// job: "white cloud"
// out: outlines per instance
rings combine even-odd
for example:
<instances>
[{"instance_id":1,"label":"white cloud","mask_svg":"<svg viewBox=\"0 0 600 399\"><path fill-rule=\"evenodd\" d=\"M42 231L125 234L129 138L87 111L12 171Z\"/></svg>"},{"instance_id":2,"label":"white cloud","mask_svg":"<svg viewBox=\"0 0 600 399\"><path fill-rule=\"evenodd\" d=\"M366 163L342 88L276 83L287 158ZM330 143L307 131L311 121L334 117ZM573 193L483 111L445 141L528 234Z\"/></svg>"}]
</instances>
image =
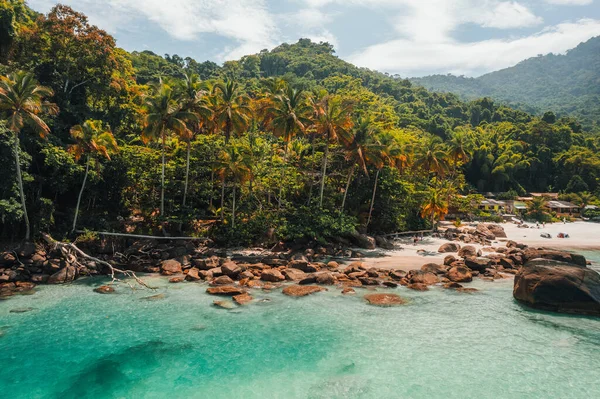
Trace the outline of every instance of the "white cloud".
<instances>
[{"instance_id":1,"label":"white cloud","mask_svg":"<svg viewBox=\"0 0 600 399\"><path fill-rule=\"evenodd\" d=\"M587 5L591 4L594 0L545 0L546 3L558 5Z\"/></svg>"},{"instance_id":2,"label":"white cloud","mask_svg":"<svg viewBox=\"0 0 600 399\"><path fill-rule=\"evenodd\" d=\"M403 39L393 40L371 46L353 55L350 60L358 65L408 76L419 76L434 73L443 73L450 72L456 74L476 75L514 65L522 60L539 54L562 53L593 36L600 35L600 20L584 19L575 22L563 23L546 28L534 35L510 39L497 39L468 43L463 43L452 40L447 40L425 45L420 42Z\"/></svg>"},{"instance_id":3,"label":"white cloud","mask_svg":"<svg viewBox=\"0 0 600 399\"><path fill-rule=\"evenodd\" d=\"M506 29L522 27L534 26L543 22L542 18L534 15L528 8L516 2L501 2L489 9L479 10L475 10L476 15L472 17L472 22L477 22L483 27Z\"/></svg>"},{"instance_id":4,"label":"white cloud","mask_svg":"<svg viewBox=\"0 0 600 399\"><path fill-rule=\"evenodd\" d=\"M175 39L189 41L198 39L201 34L212 33L234 40L236 46L221 54L223 59L233 59L245 54L253 53L276 44L277 26L267 8L265 0L147 0L108 0L101 2L94 0L61 0L62 3L70 5L84 12L90 17L90 21L113 33L117 30L126 30L129 25L144 19L154 22ZM41 7L46 8L49 0L29 0L30 5L35 8Z\"/></svg>"}]
</instances>

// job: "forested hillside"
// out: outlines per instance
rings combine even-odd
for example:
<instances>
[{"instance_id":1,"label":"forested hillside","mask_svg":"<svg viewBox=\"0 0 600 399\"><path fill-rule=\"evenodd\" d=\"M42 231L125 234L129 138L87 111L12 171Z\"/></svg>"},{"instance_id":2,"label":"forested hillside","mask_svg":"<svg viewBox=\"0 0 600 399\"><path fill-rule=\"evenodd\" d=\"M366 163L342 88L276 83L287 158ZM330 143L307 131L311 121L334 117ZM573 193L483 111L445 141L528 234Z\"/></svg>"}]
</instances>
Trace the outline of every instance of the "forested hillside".
<instances>
[{"instance_id":1,"label":"forested hillside","mask_svg":"<svg viewBox=\"0 0 600 399\"><path fill-rule=\"evenodd\" d=\"M29 11L20 0L11 0L2 4L0 36L10 39L2 50L0 97L0 160L4 166L0 171L0 234L11 239L25 235L29 219L33 235L46 230L58 235L81 229L209 236L228 244L303 238L323 238L365 232L375 234L428 227L452 208L472 211L470 198L456 196L484 191L535 191L598 192L600 163L598 138L584 131L577 120L546 113L542 119L483 98L464 103L454 94L434 93L378 72L358 68L336 57L331 45L303 39L220 65L175 55L160 56L148 51L129 53L117 47L115 40L100 28L90 25L84 15L60 4L46 16Z\"/></svg>"},{"instance_id":2,"label":"forested hillside","mask_svg":"<svg viewBox=\"0 0 600 399\"><path fill-rule=\"evenodd\" d=\"M549 54L528 59L512 67L474 78L459 77L451 75L436 75L411 79L412 82L434 91L455 93L468 100L486 96L531 113L540 114L547 111L552 111L559 115L568 115L576 117L586 129L598 131L600 127L600 37L595 37L562 55Z\"/></svg>"}]
</instances>

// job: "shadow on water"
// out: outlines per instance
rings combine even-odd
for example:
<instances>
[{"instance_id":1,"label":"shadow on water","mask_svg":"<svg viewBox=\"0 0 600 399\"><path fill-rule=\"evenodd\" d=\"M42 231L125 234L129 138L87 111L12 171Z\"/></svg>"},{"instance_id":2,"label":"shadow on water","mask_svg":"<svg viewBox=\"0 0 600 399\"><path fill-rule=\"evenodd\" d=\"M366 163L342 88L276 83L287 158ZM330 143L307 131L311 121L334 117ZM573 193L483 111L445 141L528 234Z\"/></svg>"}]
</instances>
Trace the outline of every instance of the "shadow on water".
<instances>
[{"instance_id":1,"label":"shadow on water","mask_svg":"<svg viewBox=\"0 0 600 399\"><path fill-rule=\"evenodd\" d=\"M78 372L70 382L68 387L55 395L55 398L65 399L111 397L124 397L132 386L144 380L145 376L151 374L159 369L163 363L165 357L177 356L184 351L189 349L188 345L170 346L160 341L152 341L126 348L121 352L102 357Z\"/></svg>"},{"instance_id":2,"label":"shadow on water","mask_svg":"<svg viewBox=\"0 0 600 399\"><path fill-rule=\"evenodd\" d=\"M585 342L589 343L596 346L600 346L600 320L596 317L591 316L563 314L534 309L515 301L519 307L517 311L519 315L528 321L546 328L569 333ZM593 329L588 325L577 327L569 323L580 322L587 322L597 324L597 328Z\"/></svg>"}]
</instances>

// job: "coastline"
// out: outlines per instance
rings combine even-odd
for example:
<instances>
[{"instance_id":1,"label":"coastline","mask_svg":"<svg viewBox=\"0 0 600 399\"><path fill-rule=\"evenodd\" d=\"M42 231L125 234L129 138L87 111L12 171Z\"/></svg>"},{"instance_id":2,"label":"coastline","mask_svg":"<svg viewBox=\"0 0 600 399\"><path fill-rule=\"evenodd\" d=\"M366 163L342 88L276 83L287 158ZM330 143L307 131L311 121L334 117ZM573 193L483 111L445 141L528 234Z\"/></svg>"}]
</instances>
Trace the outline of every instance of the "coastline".
<instances>
[{"instance_id":1,"label":"coastline","mask_svg":"<svg viewBox=\"0 0 600 399\"><path fill-rule=\"evenodd\" d=\"M506 242L510 240L536 248L576 251L580 250L591 251L600 250L600 224L588 222L574 222L565 224L559 223L547 224L545 228L536 229L535 224L527 223L531 228L519 228L513 223L500 223L506 232L507 238L497 239L492 242L491 246L506 246ZM417 269L428 263L443 263L444 257L449 254L437 252L440 246L451 241L443 238L426 237L415 246L411 237L406 237L395 241L397 249L391 250L378 249L374 250L359 250L366 255L362 260L366 267L376 267L384 269L400 269L406 271ZM568 233L570 237L561 239L555 236L560 232ZM553 238L549 239L541 237L540 233L550 233ZM485 247L475 243L470 243L479 250Z\"/></svg>"}]
</instances>

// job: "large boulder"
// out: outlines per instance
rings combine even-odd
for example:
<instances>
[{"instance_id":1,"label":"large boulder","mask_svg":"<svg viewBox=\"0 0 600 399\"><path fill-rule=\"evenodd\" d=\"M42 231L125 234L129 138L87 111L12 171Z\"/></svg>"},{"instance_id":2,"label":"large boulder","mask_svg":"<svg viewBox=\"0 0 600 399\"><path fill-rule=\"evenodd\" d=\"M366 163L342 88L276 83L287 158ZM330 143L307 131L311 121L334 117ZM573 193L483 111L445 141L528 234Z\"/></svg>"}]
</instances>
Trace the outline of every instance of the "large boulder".
<instances>
[{"instance_id":1,"label":"large boulder","mask_svg":"<svg viewBox=\"0 0 600 399\"><path fill-rule=\"evenodd\" d=\"M441 245L438 250L438 252L443 253L451 253L458 252L461 248L460 244L454 242L450 242Z\"/></svg>"},{"instance_id":2,"label":"large boulder","mask_svg":"<svg viewBox=\"0 0 600 399\"><path fill-rule=\"evenodd\" d=\"M66 266L50 276L49 277L47 283L50 284L59 284L68 283L74 281L77 277L77 270L74 266L68 265Z\"/></svg>"},{"instance_id":3,"label":"large boulder","mask_svg":"<svg viewBox=\"0 0 600 399\"><path fill-rule=\"evenodd\" d=\"M477 250L474 246L470 245L464 245L458 252L458 256L463 258L468 257L476 257L481 255L481 252Z\"/></svg>"},{"instance_id":4,"label":"large boulder","mask_svg":"<svg viewBox=\"0 0 600 399\"><path fill-rule=\"evenodd\" d=\"M445 274L448 267L434 263L429 263L427 264L426 264L421 267L421 271L426 272L430 272L436 274Z\"/></svg>"},{"instance_id":5,"label":"large boulder","mask_svg":"<svg viewBox=\"0 0 600 399\"><path fill-rule=\"evenodd\" d=\"M464 262L466 266L472 270L483 272L492 265L492 259L480 257L469 257L464 259Z\"/></svg>"},{"instance_id":6,"label":"large boulder","mask_svg":"<svg viewBox=\"0 0 600 399\"><path fill-rule=\"evenodd\" d=\"M389 250L393 250L395 247L393 241L386 238L387 237L379 236L375 236L376 245L381 248Z\"/></svg>"},{"instance_id":7,"label":"large boulder","mask_svg":"<svg viewBox=\"0 0 600 399\"><path fill-rule=\"evenodd\" d=\"M405 304L407 302L403 298L395 294L385 293L374 293L372 294L368 294L364 296L364 299L371 305L379 306L384 307L397 306Z\"/></svg>"},{"instance_id":8,"label":"large boulder","mask_svg":"<svg viewBox=\"0 0 600 399\"><path fill-rule=\"evenodd\" d=\"M486 228L497 238L506 238L507 236L503 227L499 225L495 224L485 224Z\"/></svg>"},{"instance_id":9,"label":"large boulder","mask_svg":"<svg viewBox=\"0 0 600 399\"><path fill-rule=\"evenodd\" d=\"M535 259L540 258L573 264L586 267L587 261L585 257L581 255L567 252L563 251L551 250L542 250L527 248L529 249L524 250L523 255L525 262Z\"/></svg>"},{"instance_id":10,"label":"large boulder","mask_svg":"<svg viewBox=\"0 0 600 399\"><path fill-rule=\"evenodd\" d=\"M496 238L495 234L490 231L485 224L478 224L476 228L475 234L486 239L487 240L493 240Z\"/></svg>"},{"instance_id":11,"label":"large boulder","mask_svg":"<svg viewBox=\"0 0 600 399\"><path fill-rule=\"evenodd\" d=\"M221 269L223 273L224 274L234 279L242 272L242 270L235 262L231 261L227 261L221 265Z\"/></svg>"},{"instance_id":12,"label":"large boulder","mask_svg":"<svg viewBox=\"0 0 600 399\"><path fill-rule=\"evenodd\" d=\"M328 272L321 272L316 275L316 283L324 285L333 285L336 283L336 279L332 273Z\"/></svg>"},{"instance_id":13,"label":"large boulder","mask_svg":"<svg viewBox=\"0 0 600 399\"><path fill-rule=\"evenodd\" d=\"M261 279L262 281L273 282L280 282L285 280L285 277L279 270L275 269L268 269L263 271L261 275Z\"/></svg>"},{"instance_id":14,"label":"large boulder","mask_svg":"<svg viewBox=\"0 0 600 399\"><path fill-rule=\"evenodd\" d=\"M373 237L363 234L356 233L352 235L352 239L355 244L356 245L361 248L368 249L375 249L376 245L376 241Z\"/></svg>"},{"instance_id":15,"label":"large boulder","mask_svg":"<svg viewBox=\"0 0 600 399\"><path fill-rule=\"evenodd\" d=\"M174 259L169 259L171 260L166 260L162 262L161 267L161 274L166 275L170 275L177 274L182 272L182 266L180 262Z\"/></svg>"},{"instance_id":16,"label":"large boulder","mask_svg":"<svg viewBox=\"0 0 600 399\"><path fill-rule=\"evenodd\" d=\"M210 284L214 286L223 285L230 285L234 283L234 281L228 276L223 275L213 279Z\"/></svg>"},{"instance_id":17,"label":"large boulder","mask_svg":"<svg viewBox=\"0 0 600 399\"><path fill-rule=\"evenodd\" d=\"M305 278L307 274L303 271L299 269L293 268L288 268L283 270L282 274L285 276L286 280L293 281L299 281Z\"/></svg>"},{"instance_id":18,"label":"large boulder","mask_svg":"<svg viewBox=\"0 0 600 399\"><path fill-rule=\"evenodd\" d=\"M600 275L595 271L584 266L546 259L536 259L526 263L515 276L513 294L514 298L525 305L544 310L559 312L590 315L600 316Z\"/></svg>"},{"instance_id":19,"label":"large boulder","mask_svg":"<svg viewBox=\"0 0 600 399\"><path fill-rule=\"evenodd\" d=\"M441 282L437 275L431 272L413 270L409 273L410 277L410 282L413 284L420 284L431 285Z\"/></svg>"},{"instance_id":20,"label":"large boulder","mask_svg":"<svg viewBox=\"0 0 600 399\"><path fill-rule=\"evenodd\" d=\"M459 266L452 267L447 273L446 276L451 282L472 282L472 276L471 272L467 267Z\"/></svg>"},{"instance_id":21,"label":"large boulder","mask_svg":"<svg viewBox=\"0 0 600 399\"><path fill-rule=\"evenodd\" d=\"M293 269L297 269L302 271L306 273L313 273L317 271L317 268L306 260L305 259L303 260L294 260L290 261L287 265L288 268Z\"/></svg>"}]
</instances>

